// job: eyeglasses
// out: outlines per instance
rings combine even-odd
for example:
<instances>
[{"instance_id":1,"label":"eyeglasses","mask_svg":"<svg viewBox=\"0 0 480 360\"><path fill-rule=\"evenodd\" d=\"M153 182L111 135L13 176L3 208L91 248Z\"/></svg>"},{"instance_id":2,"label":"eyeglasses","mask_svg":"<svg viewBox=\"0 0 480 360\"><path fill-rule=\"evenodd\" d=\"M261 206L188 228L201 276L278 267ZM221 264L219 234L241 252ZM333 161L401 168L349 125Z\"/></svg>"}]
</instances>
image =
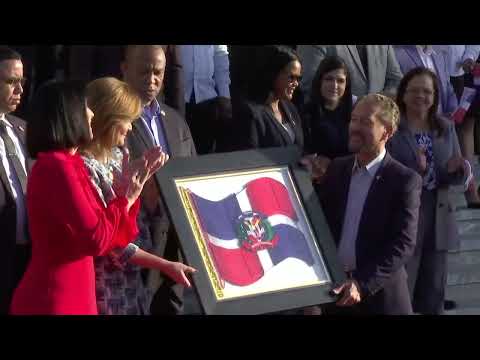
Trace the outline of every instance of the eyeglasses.
<instances>
[{"instance_id":1,"label":"eyeglasses","mask_svg":"<svg viewBox=\"0 0 480 360\"><path fill-rule=\"evenodd\" d=\"M13 87L19 86L20 84L23 88L27 80L26 76L21 78L10 78L1 80L4 82L4 83Z\"/></svg>"},{"instance_id":2,"label":"eyeglasses","mask_svg":"<svg viewBox=\"0 0 480 360\"><path fill-rule=\"evenodd\" d=\"M431 96L434 95L434 91L430 90L431 89L419 88L408 88L407 87L406 92L409 93L416 95L422 94L427 96Z\"/></svg>"},{"instance_id":3,"label":"eyeglasses","mask_svg":"<svg viewBox=\"0 0 480 360\"><path fill-rule=\"evenodd\" d=\"M288 75L288 79L289 83L294 83L292 82L296 81L300 83L301 82L303 77L300 75L301 76L294 75L290 75L292 74Z\"/></svg>"}]
</instances>

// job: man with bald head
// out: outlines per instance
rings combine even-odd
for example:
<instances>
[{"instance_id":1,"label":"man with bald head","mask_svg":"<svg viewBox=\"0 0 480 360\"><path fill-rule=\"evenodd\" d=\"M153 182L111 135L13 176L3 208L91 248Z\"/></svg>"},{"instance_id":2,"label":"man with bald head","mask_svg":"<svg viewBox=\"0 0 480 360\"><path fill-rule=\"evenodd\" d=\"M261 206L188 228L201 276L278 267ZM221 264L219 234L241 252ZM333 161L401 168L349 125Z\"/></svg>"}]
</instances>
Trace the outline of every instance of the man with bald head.
<instances>
[{"instance_id":1,"label":"man with bald head","mask_svg":"<svg viewBox=\"0 0 480 360\"><path fill-rule=\"evenodd\" d=\"M161 45L128 45L126 49L125 60L121 65L124 80L136 90L142 99L143 111L139 119L133 123L133 128L127 139L128 147L132 158L139 158L148 149L155 146L161 146L164 152L168 154L170 158L195 156L196 152L189 128L184 119L177 111L158 100L163 85L166 63L166 57ZM142 195L142 217L150 232L152 244L151 251L157 255L173 261L181 260L177 236L169 219L160 192L158 173L145 185ZM155 293L150 309L152 314L181 314L183 310L183 288L168 278L162 278L158 272L150 272L147 277L147 285Z\"/></svg>"},{"instance_id":2,"label":"man with bald head","mask_svg":"<svg viewBox=\"0 0 480 360\"><path fill-rule=\"evenodd\" d=\"M65 68L65 77L72 79L86 81L88 82L101 77L110 77L122 78L121 64L125 57L125 45L73 45L71 46L64 46ZM180 55L180 49L179 45L162 45L167 61L161 98L164 103L178 111L184 116L185 114L184 83L183 68Z\"/></svg>"}]
</instances>

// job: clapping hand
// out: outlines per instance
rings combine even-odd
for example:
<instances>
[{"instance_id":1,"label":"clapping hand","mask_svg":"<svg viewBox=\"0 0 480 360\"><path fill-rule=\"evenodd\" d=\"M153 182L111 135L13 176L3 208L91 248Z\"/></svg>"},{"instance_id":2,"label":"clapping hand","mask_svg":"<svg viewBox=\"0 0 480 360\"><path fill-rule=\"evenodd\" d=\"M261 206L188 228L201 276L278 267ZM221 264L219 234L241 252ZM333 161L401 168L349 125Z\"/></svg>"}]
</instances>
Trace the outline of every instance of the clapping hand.
<instances>
[{"instance_id":1,"label":"clapping hand","mask_svg":"<svg viewBox=\"0 0 480 360\"><path fill-rule=\"evenodd\" d=\"M417 151L418 166L421 174L424 175L427 169L427 164L426 151L423 147L419 147L419 148Z\"/></svg>"},{"instance_id":2,"label":"clapping hand","mask_svg":"<svg viewBox=\"0 0 480 360\"><path fill-rule=\"evenodd\" d=\"M447 172L450 174L458 172L466 173L468 171L467 166L463 157L457 155L450 158L447 164Z\"/></svg>"},{"instance_id":3,"label":"clapping hand","mask_svg":"<svg viewBox=\"0 0 480 360\"><path fill-rule=\"evenodd\" d=\"M127 149L122 150L124 153L122 166L122 170L124 170L128 173L133 173L134 171L142 169L144 161L145 159L147 162L146 166L149 172L147 180L168 161L169 157L168 155L162 151L162 147L158 146L150 149L146 151L141 158L131 161L129 159L129 154Z\"/></svg>"},{"instance_id":4,"label":"clapping hand","mask_svg":"<svg viewBox=\"0 0 480 360\"><path fill-rule=\"evenodd\" d=\"M138 168L131 171L127 171L122 174L122 179L121 183L125 184L123 187L124 195L128 201L128 206L127 210L131 209L130 208L140 195L143 189L143 187L150 175L150 173L147 164L147 160L143 160L143 163L141 162L138 163Z\"/></svg>"},{"instance_id":5,"label":"clapping hand","mask_svg":"<svg viewBox=\"0 0 480 360\"><path fill-rule=\"evenodd\" d=\"M158 170L166 164L169 159L169 155L163 152L161 145L148 150L144 153L143 158L147 160L147 166L149 169L149 174L150 172L149 178Z\"/></svg>"},{"instance_id":6,"label":"clapping hand","mask_svg":"<svg viewBox=\"0 0 480 360\"><path fill-rule=\"evenodd\" d=\"M127 148L122 149L123 154L122 167L122 173L118 176L114 176L113 188L117 196L125 196L129 202L129 207L133 204L140 194L146 181L160 168L168 161L169 156L162 151L161 147L155 147L146 151L142 157L131 162Z\"/></svg>"}]
</instances>

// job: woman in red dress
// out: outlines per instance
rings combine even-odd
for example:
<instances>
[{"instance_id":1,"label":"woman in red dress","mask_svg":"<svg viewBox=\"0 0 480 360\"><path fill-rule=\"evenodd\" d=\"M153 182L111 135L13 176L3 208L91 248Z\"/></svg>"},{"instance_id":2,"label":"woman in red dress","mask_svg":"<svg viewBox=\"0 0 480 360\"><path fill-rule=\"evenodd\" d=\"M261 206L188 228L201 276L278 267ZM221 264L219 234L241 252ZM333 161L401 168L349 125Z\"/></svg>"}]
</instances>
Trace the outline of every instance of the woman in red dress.
<instances>
[{"instance_id":1,"label":"woman in red dress","mask_svg":"<svg viewBox=\"0 0 480 360\"><path fill-rule=\"evenodd\" d=\"M11 314L70 314L93 315L97 314L93 257L106 254L115 247L123 247L135 239L138 232L136 221L139 205L138 197L146 180L160 165L157 160L140 162L138 166L127 178L124 193L114 199L105 208L92 184L82 159L77 153L77 149L91 140L92 134L90 124L93 114L86 104L84 86L74 82L49 83L40 90L33 101L28 121L27 144L29 154L37 160L29 177L27 192L27 206L32 248L32 256L26 272L14 294L11 306Z\"/></svg>"}]
</instances>

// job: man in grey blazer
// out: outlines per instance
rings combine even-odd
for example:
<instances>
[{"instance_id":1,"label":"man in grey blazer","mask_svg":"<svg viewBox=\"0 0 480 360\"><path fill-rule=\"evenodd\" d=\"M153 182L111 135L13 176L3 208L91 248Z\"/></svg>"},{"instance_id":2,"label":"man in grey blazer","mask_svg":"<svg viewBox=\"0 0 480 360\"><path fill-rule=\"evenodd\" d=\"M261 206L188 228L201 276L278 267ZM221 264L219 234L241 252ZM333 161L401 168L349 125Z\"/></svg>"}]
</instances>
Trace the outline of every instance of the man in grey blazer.
<instances>
[{"instance_id":1,"label":"man in grey blazer","mask_svg":"<svg viewBox=\"0 0 480 360\"><path fill-rule=\"evenodd\" d=\"M351 78L352 90L353 95L360 97L370 93L381 93L391 96L396 94L396 89L400 82L402 75L399 65L396 59L394 50L391 45L299 45L297 51L301 59L303 70L303 79L301 84L301 88L304 94L306 100L308 100L310 94L312 81L320 63L326 56L337 56L343 59L349 70Z\"/></svg>"},{"instance_id":2,"label":"man in grey blazer","mask_svg":"<svg viewBox=\"0 0 480 360\"><path fill-rule=\"evenodd\" d=\"M182 116L172 108L157 100L162 87L166 63L165 53L161 45L129 45L126 49L125 61L121 66L125 81L135 89L141 97L144 109L139 119L133 123L133 128L127 139L128 146L132 158L139 158L146 150L155 146L160 146L171 158L180 157L187 157L196 155L196 151L189 128ZM170 222L161 194L158 173L145 185L142 195L142 216L150 232L152 243L152 252L171 261L179 261L181 257L177 236ZM157 272L150 272L147 285L155 294L150 308L151 314L180 314L183 310L183 288L167 278L161 278Z\"/></svg>"}]
</instances>

